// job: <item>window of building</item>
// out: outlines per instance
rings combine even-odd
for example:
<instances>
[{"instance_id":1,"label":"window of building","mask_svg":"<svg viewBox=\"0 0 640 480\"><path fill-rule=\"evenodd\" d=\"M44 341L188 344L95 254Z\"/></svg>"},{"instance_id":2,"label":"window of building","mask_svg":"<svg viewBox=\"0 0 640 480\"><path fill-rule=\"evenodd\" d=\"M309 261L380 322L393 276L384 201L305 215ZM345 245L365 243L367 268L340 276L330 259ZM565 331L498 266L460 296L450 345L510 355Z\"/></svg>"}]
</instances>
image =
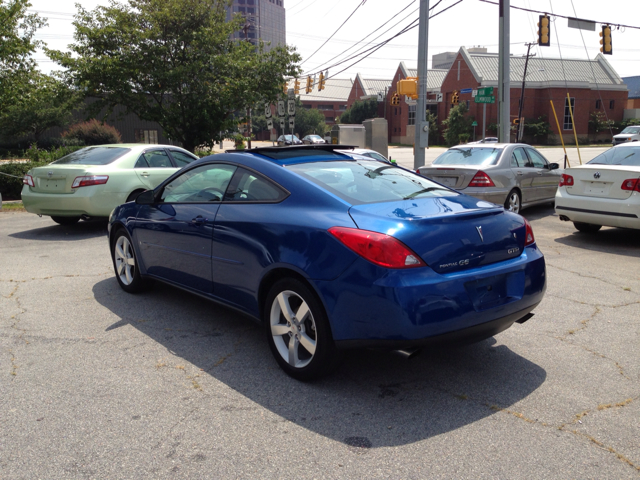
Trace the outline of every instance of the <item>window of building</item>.
<instances>
[{"instance_id":1,"label":"window of building","mask_svg":"<svg viewBox=\"0 0 640 480\"><path fill-rule=\"evenodd\" d=\"M596 100L596 104L595 108L598 109L602 108L601 107L601 100Z\"/></svg>"},{"instance_id":2,"label":"window of building","mask_svg":"<svg viewBox=\"0 0 640 480\"><path fill-rule=\"evenodd\" d=\"M318 105L318 110L334 110L333 105Z\"/></svg>"},{"instance_id":3,"label":"window of building","mask_svg":"<svg viewBox=\"0 0 640 480\"><path fill-rule=\"evenodd\" d=\"M470 101L468 100L466 100L466 107L468 111L470 107Z\"/></svg>"},{"instance_id":4,"label":"window of building","mask_svg":"<svg viewBox=\"0 0 640 480\"><path fill-rule=\"evenodd\" d=\"M134 138L136 143L154 144L158 144L158 130L150 130L134 129Z\"/></svg>"},{"instance_id":5,"label":"window of building","mask_svg":"<svg viewBox=\"0 0 640 480\"><path fill-rule=\"evenodd\" d=\"M571 112L575 112L575 98L570 98L571 106L571 111L569 105L569 99L565 97L564 119L563 126L563 130L573 130L573 124L571 116Z\"/></svg>"},{"instance_id":6,"label":"window of building","mask_svg":"<svg viewBox=\"0 0 640 480\"><path fill-rule=\"evenodd\" d=\"M408 125L415 125L416 107L416 105L409 105L408 108Z\"/></svg>"},{"instance_id":7,"label":"window of building","mask_svg":"<svg viewBox=\"0 0 640 480\"><path fill-rule=\"evenodd\" d=\"M610 100L609 104L609 108L612 110L614 109L615 105L615 100Z\"/></svg>"},{"instance_id":8,"label":"window of building","mask_svg":"<svg viewBox=\"0 0 640 480\"><path fill-rule=\"evenodd\" d=\"M398 113L398 109L396 106L394 109L394 115L397 115Z\"/></svg>"}]
</instances>

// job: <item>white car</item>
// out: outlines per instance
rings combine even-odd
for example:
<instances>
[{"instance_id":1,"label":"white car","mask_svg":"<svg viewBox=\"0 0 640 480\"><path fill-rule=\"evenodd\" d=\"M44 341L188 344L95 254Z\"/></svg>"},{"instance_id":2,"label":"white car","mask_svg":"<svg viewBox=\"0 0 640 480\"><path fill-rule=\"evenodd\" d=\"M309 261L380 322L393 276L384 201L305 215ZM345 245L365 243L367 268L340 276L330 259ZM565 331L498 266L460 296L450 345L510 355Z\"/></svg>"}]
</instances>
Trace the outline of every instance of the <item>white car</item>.
<instances>
[{"instance_id":1,"label":"white car","mask_svg":"<svg viewBox=\"0 0 640 480\"><path fill-rule=\"evenodd\" d=\"M351 154L351 153L367 157L372 158L376 160L388 163L396 163L388 159L383 155L376 151L369 149L355 148L352 150L346 150L341 152L344 153Z\"/></svg>"},{"instance_id":2,"label":"white car","mask_svg":"<svg viewBox=\"0 0 640 480\"><path fill-rule=\"evenodd\" d=\"M573 222L576 229L582 232L595 233L603 226L622 227L640 229L640 143L626 143L611 148L584 165L567 169L561 178L555 199L555 209L561 220Z\"/></svg>"},{"instance_id":3,"label":"white car","mask_svg":"<svg viewBox=\"0 0 640 480\"><path fill-rule=\"evenodd\" d=\"M636 142L640 140L640 125L636 126L630 126L626 127L623 131L613 137L613 146L620 144L628 142Z\"/></svg>"}]
</instances>

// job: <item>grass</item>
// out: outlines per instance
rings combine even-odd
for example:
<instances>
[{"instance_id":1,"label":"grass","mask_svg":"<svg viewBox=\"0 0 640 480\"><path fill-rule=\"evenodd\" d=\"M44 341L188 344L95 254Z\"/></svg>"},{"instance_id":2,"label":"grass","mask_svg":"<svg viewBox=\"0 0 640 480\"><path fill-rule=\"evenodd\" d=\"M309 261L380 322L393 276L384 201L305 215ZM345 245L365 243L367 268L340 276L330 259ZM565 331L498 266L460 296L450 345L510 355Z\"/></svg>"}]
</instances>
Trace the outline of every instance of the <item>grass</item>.
<instances>
[{"instance_id":1,"label":"grass","mask_svg":"<svg viewBox=\"0 0 640 480\"><path fill-rule=\"evenodd\" d=\"M26 211L22 202L17 202L15 203L3 203L2 206L2 210L0 210L0 212L24 212Z\"/></svg>"}]
</instances>

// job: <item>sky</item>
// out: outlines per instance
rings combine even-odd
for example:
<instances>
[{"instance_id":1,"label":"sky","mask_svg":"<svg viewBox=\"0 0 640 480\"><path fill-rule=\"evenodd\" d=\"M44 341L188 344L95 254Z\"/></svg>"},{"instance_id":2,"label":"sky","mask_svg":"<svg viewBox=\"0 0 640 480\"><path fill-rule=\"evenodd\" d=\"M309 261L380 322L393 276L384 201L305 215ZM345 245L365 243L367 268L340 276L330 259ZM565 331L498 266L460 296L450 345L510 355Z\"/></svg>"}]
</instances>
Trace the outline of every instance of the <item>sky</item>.
<instances>
[{"instance_id":1,"label":"sky","mask_svg":"<svg viewBox=\"0 0 640 480\"><path fill-rule=\"evenodd\" d=\"M405 61L409 68L417 68L418 27L405 33L354 66L349 66L355 59L337 66L333 65L343 59L345 50L374 31L379 30L348 52L347 57L399 21L398 24L366 48L391 36L418 17L420 0L285 0L287 30L287 43L296 48L303 58L302 68L307 74L329 67L329 75L341 78L354 78L358 72L366 79L391 79L401 61ZM613 55L605 57L621 77L640 75L640 0L511 0L511 6L543 11L549 13L597 21L596 32L569 28L565 18L552 19L551 46L531 48L538 58L558 58L593 59L599 52L599 34L602 22L639 27L614 29L612 35ZM478 46L487 48L489 52L498 52L498 6L478 0L464 0L458 4L453 0L431 0L432 14L453 6L430 20L428 45L429 65L433 54L458 50L462 46L469 47ZM73 16L76 12L76 2L89 10L107 4L107 0L31 0L31 10L48 19L49 26L40 30L36 36L47 43L50 48L65 50L68 44L73 42ZM525 42L536 42L538 15L511 8L511 55L523 57L526 53ZM56 67L42 52L35 55L42 70L47 72ZM346 21L343 27L323 47L322 44ZM399 11L403 12L389 22Z\"/></svg>"}]
</instances>

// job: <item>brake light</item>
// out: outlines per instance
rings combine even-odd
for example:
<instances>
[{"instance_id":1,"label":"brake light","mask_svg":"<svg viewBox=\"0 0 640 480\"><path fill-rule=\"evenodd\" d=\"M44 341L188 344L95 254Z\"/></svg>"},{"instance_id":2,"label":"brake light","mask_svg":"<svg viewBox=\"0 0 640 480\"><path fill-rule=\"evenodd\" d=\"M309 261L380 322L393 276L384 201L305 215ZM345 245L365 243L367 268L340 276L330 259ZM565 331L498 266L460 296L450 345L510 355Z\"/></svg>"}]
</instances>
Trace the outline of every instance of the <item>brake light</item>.
<instances>
[{"instance_id":1,"label":"brake light","mask_svg":"<svg viewBox=\"0 0 640 480\"><path fill-rule=\"evenodd\" d=\"M525 233L525 247L535 243L535 239L532 228L530 224L527 219L524 219L525 223L526 230Z\"/></svg>"},{"instance_id":2,"label":"brake light","mask_svg":"<svg viewBox=\"0 0 640 480\"><path fill-rule=\"evenodd\" d=\"M636 178L637 179L628 179L623 181L621 188L623 190L632 191L636 191L640 192L640 180Z\"/></svg>"},{"instance_id":3,"label":"brake light","mask_svg":"<svg viewBox=\"0 0 640 480\"><path fill-rule=\"evenodd\" d=\"M566 174L562 174L559 184L560 188L562 186L573 186L574 184L574 180L572 176Z\"/></svg>"},{"instance_id":4,"label":"brake light","mask_svg":"<svg viewBox=\"0 0 640 480\"><path fill-rule=\"evenodd\" d=\"M386 268L401 269L413 268L426 266L426 263L416 254L404 244L392 236L375 232L353 228L343 227L332 227L328 231L342 243L353 251L367 260L375 264Z\"/></svg>"},{"instance_id":5,"label":"brake light","mask_svg":"<svg viewBox=\"0 0 640 480\"><path fill-rule=\"evenodd\" d=\"M25 175L23 178L23 184L32 187L36 186L35 185L33 179L34 178L30 175Z\"/></svg>"},{"instance_id":6,"label":"brake light","mask_svg":"<svg viewBox=\"0 0 640 480\"><path fill-rule=\"evenodd\" d=\"M482 171L478 171L474 176L468 186L471 187L495 187L494 183L491 179L486 173Z\"/></svg>"},{"instance_id":7,"label":"brake light","mask_svg":"<svg viewBox=\"0 0 640 480\"><path fill-rule=\"evenodd\" d=\"M106 184L109 177L105 175L93 175L91 176L84 176L76 177L73 182L72 188L84 187L85 186L97 185Z\"/></svg>"}]
</instances>

